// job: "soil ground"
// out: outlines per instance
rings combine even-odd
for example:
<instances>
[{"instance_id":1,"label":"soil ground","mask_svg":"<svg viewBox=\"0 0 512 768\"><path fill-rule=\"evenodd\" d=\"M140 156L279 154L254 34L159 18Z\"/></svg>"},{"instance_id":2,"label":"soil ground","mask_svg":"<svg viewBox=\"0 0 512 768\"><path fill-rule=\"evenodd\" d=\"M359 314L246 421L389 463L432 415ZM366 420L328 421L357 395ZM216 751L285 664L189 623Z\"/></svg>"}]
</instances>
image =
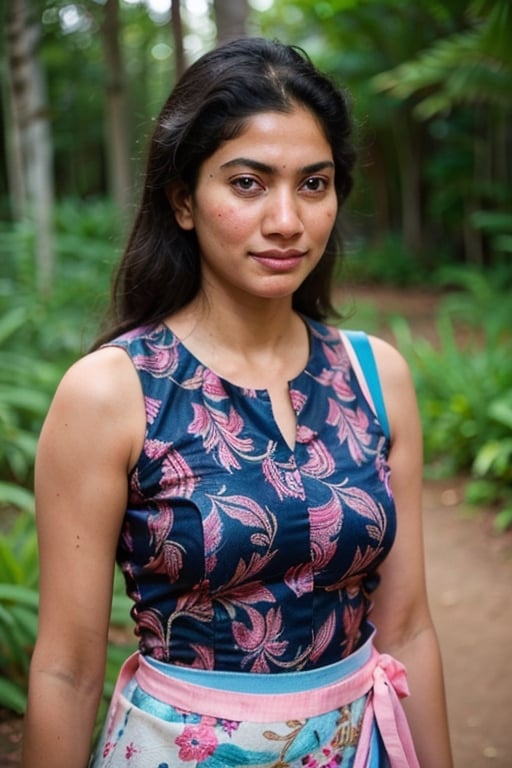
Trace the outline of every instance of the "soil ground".
<instances>
[{"instance_id":1,"label":"soil ground","mask_svg":"<svg viewBox=\"0 0 512 768\"><path fill-rule=\"evenodd\" d=\"M451 735L456 768L512 768L512 667L510 661L512 646L512 536L494 534L489 513L481 512L476 515L463 506L463 483L441 483L427 482L424 493L425 531L428 588L433 616L436 624L443 656Z\"/></svg>"},{"instance_id":2,"label":"soil ground","mask_svg":"<svg viewBox=\"0 0 512 768\"><path fill-rule=\"evenodd\" d=\"M425 541L428 585L432 611L438 631L444 663L449 715L455 763L455 768L512 768L512 534L498 535L493 531L491 514L482 509L478 513L466 507L463 501L463 479L447 481L426 481L424 493ZM381 291L358 292L355 296L355 305L367 300L377 307L383 321L388 313L401 313L408 317L416 332L431 337L433 314L438 297L421 292ZM19 766L20 720L0 711L0 768ZM358 325L356 313L352 326Z\"/></svg>"}]
</instances>

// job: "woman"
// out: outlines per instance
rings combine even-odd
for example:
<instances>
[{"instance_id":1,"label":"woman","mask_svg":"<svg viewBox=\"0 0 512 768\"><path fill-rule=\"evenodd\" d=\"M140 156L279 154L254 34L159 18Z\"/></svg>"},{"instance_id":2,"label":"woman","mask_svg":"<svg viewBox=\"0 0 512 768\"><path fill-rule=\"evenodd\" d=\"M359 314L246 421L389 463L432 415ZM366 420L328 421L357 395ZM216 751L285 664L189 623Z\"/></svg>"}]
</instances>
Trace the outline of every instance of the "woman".
<instances>
[{"instance_id":1,"label":"woman","mask_svg":"<svg viewBox=\"0 0 512 768\"><path fill-rule=\"evenodd\" d=\"M41 561L40 631L32 662L23 756L23 768L86 767L103 680L114 562L120 563L131 598L140 651L123 668L93 766L152 768L176 766L412 766L451 767L439 651L425 592L421 527L421 436L413 388L406 364L391 346L373 337L367 350L378 367L372 372L356 356L348 336L322 322L332 313L329 293L336 252L336 217L351 188L354 161L345 98L296 49L258 39L235 41L205 55L187 71L164 106L151 141L142 202L115 283L111 326L94 351L70 368L59 387L42 432L35 474ZM408 668L411 695L406 704L414 748L398 698L407 694L403 664Z\"/></svg>"}]
</instances>

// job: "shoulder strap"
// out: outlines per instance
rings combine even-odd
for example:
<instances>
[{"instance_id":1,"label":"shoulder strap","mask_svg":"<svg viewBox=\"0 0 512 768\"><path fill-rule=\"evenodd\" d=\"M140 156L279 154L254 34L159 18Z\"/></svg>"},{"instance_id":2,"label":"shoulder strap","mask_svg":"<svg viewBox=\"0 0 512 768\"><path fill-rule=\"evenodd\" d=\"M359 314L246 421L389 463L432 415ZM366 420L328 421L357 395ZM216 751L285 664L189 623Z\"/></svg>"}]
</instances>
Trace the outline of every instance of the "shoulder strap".
<instances>
[{"instance_id":1,"label":"shoulder strap","mask_svg":"<svg viewBox=\"0 0 512 768\"><path fill-rule=\"evenodd\" d=\"M386 436L390 438L390 430L379 376L372 348L370 342L366 333L361 331L343 330L343 335L350 341L358 360L374 405L376 414L379 421Z\"/></svg>"}]
</instances>

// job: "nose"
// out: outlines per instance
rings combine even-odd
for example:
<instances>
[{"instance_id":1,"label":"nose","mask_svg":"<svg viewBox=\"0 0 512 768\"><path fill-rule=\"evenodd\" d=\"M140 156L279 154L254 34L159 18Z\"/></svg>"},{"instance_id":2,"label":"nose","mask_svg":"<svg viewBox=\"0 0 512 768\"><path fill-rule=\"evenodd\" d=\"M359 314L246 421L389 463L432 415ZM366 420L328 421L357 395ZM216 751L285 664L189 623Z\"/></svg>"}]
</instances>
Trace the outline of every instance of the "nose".
<instances>
[{"instance_id":1,"label":"nose","mask_svg":"<svg viewBox=\"0 0 512 768\"><path fill-rule=\"evenodd\" d=\"M304 230L304 226L301 215L300 202L297 198L295 190L283 189L275 190L275 193L268 196L262 227L263 234L267 236L278 235L288 239L301 234Z\"/></svg>"}]
</instances>

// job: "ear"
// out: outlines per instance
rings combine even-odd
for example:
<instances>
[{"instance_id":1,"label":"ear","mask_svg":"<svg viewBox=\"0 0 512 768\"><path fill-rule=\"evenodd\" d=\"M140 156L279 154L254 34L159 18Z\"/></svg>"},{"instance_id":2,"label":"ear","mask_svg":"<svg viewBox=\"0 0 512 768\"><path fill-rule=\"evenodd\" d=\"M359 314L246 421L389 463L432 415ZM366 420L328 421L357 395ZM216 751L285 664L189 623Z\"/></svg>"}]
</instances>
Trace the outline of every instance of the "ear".
<instances>
[{"instance_id":1,"label":"ear","mask_svg":"<svg viewBox=\"0 0 512 768\"><path fill-rule=\"evenodd\" d=\"M177 222L180 227L185 230L190 230L194 229L194 221L192 195L185 183L181 181L174 181L166 189L166 196L173 211Z\"/></svg>"}]
</instances>

